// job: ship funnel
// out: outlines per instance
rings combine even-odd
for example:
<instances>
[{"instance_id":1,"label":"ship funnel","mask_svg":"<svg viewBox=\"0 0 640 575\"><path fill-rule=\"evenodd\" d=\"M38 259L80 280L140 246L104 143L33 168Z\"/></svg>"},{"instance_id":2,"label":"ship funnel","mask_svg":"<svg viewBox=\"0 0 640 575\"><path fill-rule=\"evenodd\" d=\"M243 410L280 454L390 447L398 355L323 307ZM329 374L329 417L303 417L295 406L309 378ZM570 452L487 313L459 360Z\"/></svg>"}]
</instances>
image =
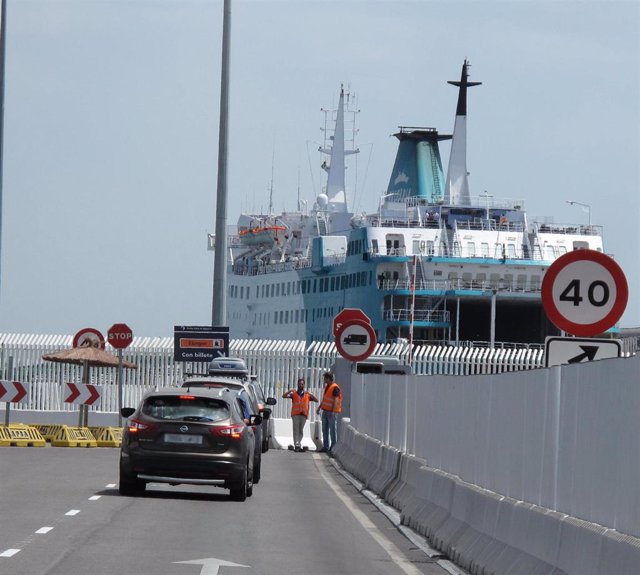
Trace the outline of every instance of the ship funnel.
<instances>
[{"instance_id":1,"label":"ship funnel","mask_svg":"<svg viewBox=\"0 0 640 575\"><path fill-rule=\"evenodd\" d=\"M435 203L443 200L444 188L444 178L439 148L439 141L450 139L450 135L440 135L434 128L417 128L401 127L399 132L395 134L399 141L399 146L387 190L387 196L393 196L394 201L402 201L407 198L414 197L419 197L430 203Z\"/></svg>"},{"instance_id":2,"label":"ship funnel","mask_svg":"<svg viewBox=\"0 0 640 575\"><path fill-rule=\"evenodd\" d=\"M454 129L447 176L445 196L445 203L452 205L470 205L470 197L466 159L466 127L467 105L467 87L480 86L482 82L469 82L468 77L469 62L465 59L462 69L460 81L449 81L448 83L459 87L459 91Z\"/></svg>"}]
</instances>

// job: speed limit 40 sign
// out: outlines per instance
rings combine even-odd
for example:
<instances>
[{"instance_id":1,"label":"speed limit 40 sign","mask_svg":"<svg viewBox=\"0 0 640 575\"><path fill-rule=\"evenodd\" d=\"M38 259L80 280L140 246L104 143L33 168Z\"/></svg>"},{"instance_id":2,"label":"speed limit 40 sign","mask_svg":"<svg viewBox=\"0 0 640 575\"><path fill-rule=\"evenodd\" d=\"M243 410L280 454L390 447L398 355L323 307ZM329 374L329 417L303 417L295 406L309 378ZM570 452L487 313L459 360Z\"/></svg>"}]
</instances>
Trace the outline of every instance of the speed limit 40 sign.
<instances>
[{"instance_id":1,"label":"speed limit 40 sign","mask_svg":"<svg viewBox=\"0 0 640 575\"><path fill-rule=\"evenodd\" d=\"M602 333L614 325L622 316L628 300L628 285L622 269L611 257L593 250L576 250L561 256L548 269L542 282L542 302L547 316L559 329L576 336L592 336Z\"/></svg>"}]
</instances>

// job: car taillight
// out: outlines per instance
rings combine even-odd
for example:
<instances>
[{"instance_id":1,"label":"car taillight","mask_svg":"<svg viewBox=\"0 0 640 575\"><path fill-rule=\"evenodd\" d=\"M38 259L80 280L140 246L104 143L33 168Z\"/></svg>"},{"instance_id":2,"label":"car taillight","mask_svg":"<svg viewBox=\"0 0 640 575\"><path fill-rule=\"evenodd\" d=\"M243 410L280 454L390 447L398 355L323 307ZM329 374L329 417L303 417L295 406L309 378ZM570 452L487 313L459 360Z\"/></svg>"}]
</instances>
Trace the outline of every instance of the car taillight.
<instances>
[{"instance_id":1,"label":"car taillight","mask_svg":"<svg viewBox=\"0 0 640 575\"><path fill-rule=\"evenodd\" d=\"M143 431L151 431L157 427L155 424L145 423L135 419L131 419L128 425L128 429L129 433L137 433Z\"/></svg>"},{"instance_id":2,"label":"car taillight","mask_svg":"<svg viewBox=\"0 0 640 575\"><path fill-rule=\"evenodd\" d=\"M214 435L220 435L234 439L238 439L242 437L242 434L245 428L244 424L240 424L236 425L220 427L215 427L211 428L211 433Z\"/></svg>"}]
</instances>

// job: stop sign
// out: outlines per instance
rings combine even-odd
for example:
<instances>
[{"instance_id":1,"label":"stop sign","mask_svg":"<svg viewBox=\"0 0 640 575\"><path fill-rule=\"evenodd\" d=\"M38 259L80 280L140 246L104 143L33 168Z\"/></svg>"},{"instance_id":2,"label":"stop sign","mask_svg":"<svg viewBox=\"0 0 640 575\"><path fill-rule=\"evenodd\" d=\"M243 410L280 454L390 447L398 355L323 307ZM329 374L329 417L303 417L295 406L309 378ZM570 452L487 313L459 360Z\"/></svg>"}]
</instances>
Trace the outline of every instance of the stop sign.
<instances>
[{"instance_id":1,"label":"stop sign","mask_svg":"<svg viewBox=\"0 0 640 575\"><path fill-rule=\"evenodd\" d=\"M369 324L372 323L370 319L360 308L344 308L333 318L333 332L335 337L343 324L350 321L359 320Z\"/></svg>"},{"instance_id":2,"label":"stop sign","mask_svg":"<svg viewBox=\"0 0 640 575\"><path fill-rule=\"evenodd\" d=\"M108 330L107 339L111 346L117 349L123 349L128 347L132 343L133 335L131 328L123 323L116 323Z\"/></svg>"}]
</instances>

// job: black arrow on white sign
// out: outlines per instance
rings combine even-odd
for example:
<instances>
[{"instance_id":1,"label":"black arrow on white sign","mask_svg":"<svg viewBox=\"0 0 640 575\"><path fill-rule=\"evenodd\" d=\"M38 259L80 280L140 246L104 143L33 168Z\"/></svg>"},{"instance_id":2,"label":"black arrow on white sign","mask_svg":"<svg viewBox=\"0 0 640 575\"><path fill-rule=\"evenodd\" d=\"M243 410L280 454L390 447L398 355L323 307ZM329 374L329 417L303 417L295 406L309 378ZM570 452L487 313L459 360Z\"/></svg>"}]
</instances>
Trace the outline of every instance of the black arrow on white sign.
<instances>
[{"instance_id":1,"label":"black arrow on white sign","mask_svg":"<svg viewBox=\"0 0 640 575\"><path fill-rule=\"evenodd\" d=\"M580 345L582 346L578 346L583 350L583 353L576 356L568 360L569 365L570 364L582 362L584 360L590 361L594 360L596 354L598 350L598 346L584 346Z\"/></svg>"}]
</instances>

